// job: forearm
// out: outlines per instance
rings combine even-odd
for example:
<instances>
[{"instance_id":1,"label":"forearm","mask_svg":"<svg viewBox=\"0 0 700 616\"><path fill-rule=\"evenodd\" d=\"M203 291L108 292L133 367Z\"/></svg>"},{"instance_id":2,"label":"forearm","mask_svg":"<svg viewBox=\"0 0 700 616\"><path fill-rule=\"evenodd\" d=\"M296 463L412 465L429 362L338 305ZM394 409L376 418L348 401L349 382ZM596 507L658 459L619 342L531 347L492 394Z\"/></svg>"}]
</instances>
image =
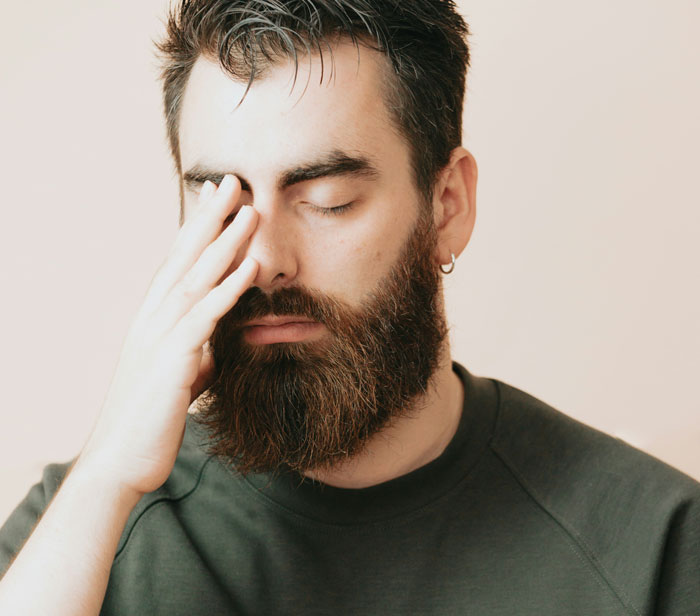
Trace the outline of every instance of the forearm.
<instances>
[{"instance_id":1,"label":"forearm","mask_svg":"<svg viewBox=\"0 0 700 616\"><path fill-rule=\"evenodd\" d=\"M57 615L85 616L99 614L104 598L108 580L117 545L129 515L139 499L139 494L100 481L96 475L76 465L68 474L40 521L0 582L0 613L6 616L23 615Z\"/></svg>"}]
</instances>

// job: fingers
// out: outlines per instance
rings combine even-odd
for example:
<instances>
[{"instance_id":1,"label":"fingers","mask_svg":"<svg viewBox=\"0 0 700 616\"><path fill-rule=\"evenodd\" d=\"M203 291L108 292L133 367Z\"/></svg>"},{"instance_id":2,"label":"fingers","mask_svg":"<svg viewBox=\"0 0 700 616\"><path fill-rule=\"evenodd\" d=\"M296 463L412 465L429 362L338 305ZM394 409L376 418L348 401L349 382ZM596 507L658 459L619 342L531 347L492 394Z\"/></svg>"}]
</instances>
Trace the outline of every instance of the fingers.
<instances>
[{"instance_id":1,"label":"fingers","mask_svg":"<svg viewBox=\"0 0 700 616\"><path fill-rule=\"evenodd\" d=\"M208 246L194 265L181 281L183 285L199 294L198 300L220 279L234 260L239 250L256 227L258 214L252 206L243 205L237 214L233 224L229 225L221 234L220 238Z\"/></svg>"},{"instance_id":2,"label":"fingers","mask_svg":"<svg viewBox=\"0 0 700 616\"><path fill-rule=\"evenodd\" d=\"M240 196L240 181L234 176L227 173L218 188L211 182L206 182L201 191L197 209L181 228L173 245L165 261L156 274L147 293L147 303L155 310L175 285L182 279L210 243L220 234L225 220L229 215L239 210L235 206Z\"/></svg>"},{"instance_id":3,"label":"fingers","mask_svg":"<svg viewBox=\"0 0 700 616\"><path fill-rule=\"evenodd\" d=\"M158 321L167 329L178 321L219 282L236 256L238 251L257 226L257 213L252 206L243 206L232 223L223 231L219 237L204 250L197 261L185 275L171 290L158 311Z\"/></svg>"},{"instance_id":4,"label":"fingers","mask_svg":"<svg viewBox=\"0 0 700 616\"><path fill-rule=\"evenodd\" d=\"M182 345L188 349L198 349L210 338L219 319L234 306L240 297L255 279L259 265L252 257L246 257L239 267L219 284L210 290L175 326L172 333L177 342L178 346Z\"/></svg>"}]
</instances>

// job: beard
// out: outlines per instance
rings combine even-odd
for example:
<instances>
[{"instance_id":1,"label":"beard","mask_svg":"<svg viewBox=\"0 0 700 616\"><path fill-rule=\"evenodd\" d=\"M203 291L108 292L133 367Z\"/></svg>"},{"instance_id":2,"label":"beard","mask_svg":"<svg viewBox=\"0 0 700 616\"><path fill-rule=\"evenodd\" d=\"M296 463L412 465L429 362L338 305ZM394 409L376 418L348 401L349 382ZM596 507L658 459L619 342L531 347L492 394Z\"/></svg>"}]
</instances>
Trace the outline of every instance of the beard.
<instances>
[{"instance_id":1,"label":"beard","mask_svg":"<svg viewBox=\"0 0 700 616\"><path fill-rule=\"evenodd\" d=\"M329 470L361 452L369 439L398 419L416 414L443 357L444 342L448 331L442 305L438 303L442 289L438 269L433 260L437 237L430 208L421 207L419 217L392 269L357 309L322 292L297 286L281 288L268 295L255 286L247 290L232 309L219 320L209 341L214 366L211 385L197 400L193 420L207 431L207 453L218 458L224 465L241 474ZM252 345L243 338L243 327L247 321L271 315L304 316L326 325L322 336L314 340Z\"/></svg>"}]
</instances>

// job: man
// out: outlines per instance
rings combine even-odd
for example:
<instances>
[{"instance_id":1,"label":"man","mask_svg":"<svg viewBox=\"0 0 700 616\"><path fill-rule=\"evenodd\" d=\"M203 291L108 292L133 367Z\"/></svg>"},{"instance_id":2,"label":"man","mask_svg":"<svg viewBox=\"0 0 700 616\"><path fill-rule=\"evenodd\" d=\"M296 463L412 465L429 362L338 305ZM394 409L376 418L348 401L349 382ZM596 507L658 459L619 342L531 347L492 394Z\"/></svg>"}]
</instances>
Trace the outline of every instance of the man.
<instances>
[{"instance_id":1,"label":"man","mask_svg":"<svg viewBox=\"0 0 700 616\"><path fill-rule=\"evenodd\" d=\"M451 359L439 271L450 273L469 240L475 221L476 163L461 144L461 112L468 59L467 28L451 2L434 0L192 1L175 7L163 43L165 108L173 156L181 181L181 230L172 250L157 273L129 333L103 409L85 447L71 464L51 465L0 532L0 613L58 614L696 614L700 608L700 486L686 476L615 439L587 427L501 381L475 376Z\"/></svg>"}]
</instances>

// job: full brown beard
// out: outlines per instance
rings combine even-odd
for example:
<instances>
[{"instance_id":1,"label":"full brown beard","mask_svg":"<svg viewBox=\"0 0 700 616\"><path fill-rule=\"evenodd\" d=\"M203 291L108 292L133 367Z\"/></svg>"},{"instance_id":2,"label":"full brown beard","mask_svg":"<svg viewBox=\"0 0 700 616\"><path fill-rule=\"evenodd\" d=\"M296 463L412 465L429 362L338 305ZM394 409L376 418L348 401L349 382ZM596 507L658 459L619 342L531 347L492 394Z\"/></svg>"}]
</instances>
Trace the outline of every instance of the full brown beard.
<instances>
[{"instance_id":1,"label":"full brown beard","mask_svg":"<svg viewBox=\"0 0 700 616\"><path fill-rule=\"evenodd\" d=\"M209 342L214 362L213 383L197 402L198 411L192 418L208 431L207 451L238 473L327 470L359 453L371 437L397 419L417 413L422 395L427 393L431 378L440 364L447 327L443 309L437 302L442 283L433 259L437 233L427 208L423 209L393 268L357 310L321 292L296 286L278 289L268 296L256 287L249 288L217 325ZM319 340L255 345L244 341L241 328L246 321L275 314L302 316L317 320L328 328Z\"/></svg>"}]
</instances>

